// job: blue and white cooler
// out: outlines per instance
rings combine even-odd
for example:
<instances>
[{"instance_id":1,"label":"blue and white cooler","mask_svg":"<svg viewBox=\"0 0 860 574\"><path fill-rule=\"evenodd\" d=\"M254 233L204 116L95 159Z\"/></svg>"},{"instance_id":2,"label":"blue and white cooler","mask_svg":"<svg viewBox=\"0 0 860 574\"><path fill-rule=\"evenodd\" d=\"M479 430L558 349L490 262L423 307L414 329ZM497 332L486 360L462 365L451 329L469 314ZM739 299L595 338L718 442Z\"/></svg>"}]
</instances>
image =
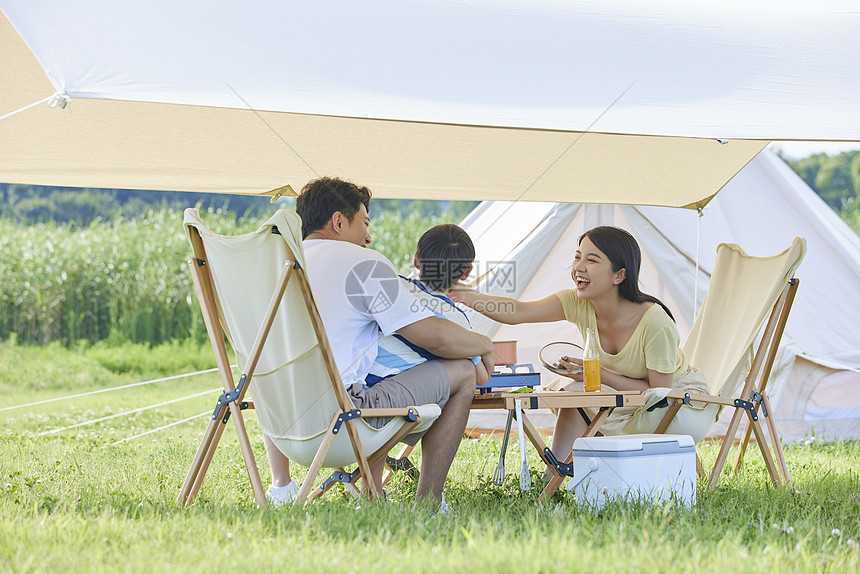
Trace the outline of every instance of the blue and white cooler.
<instances>
[{"instance_id":1,"label":"blue and white cooler","mask_svg":"<svg viewBox=\"0 0 860 574\"><path fill-rule=\"evenodd\" d=\"M695 503L696 471L696 454L694 441L689 435L637 434L609 437L578 438L574 443L573 451L574 477L567 483L567 490L575 492L577 503L602 507L607 501L619 499L651 501L666 501L671 498L688 507Z\"/></svg>"}]
</instances>

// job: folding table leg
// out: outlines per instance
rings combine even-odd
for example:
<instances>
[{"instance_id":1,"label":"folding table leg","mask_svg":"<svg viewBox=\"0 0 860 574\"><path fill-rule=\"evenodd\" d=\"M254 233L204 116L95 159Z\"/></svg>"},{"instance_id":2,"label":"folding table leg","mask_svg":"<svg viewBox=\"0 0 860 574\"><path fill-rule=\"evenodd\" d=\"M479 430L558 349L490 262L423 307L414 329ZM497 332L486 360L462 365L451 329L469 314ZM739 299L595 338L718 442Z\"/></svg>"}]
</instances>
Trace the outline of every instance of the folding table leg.
<instances>
[{"instance_id":1,"label":"folding table leg","mask_svg":"<svg viewBox=\"0 0 860 574\"><path fill-rule=\"evenodd\" d=\"M606 408L600 410L594 418L591 423L588 427L583 435L583 438L587 438L595 436L599 431L600 427L609 415L613 409Z\"/></svg>"},{"instance_id":2,"label":"folding table leg","mask_svg":"<svg viewBox=\"0 0 860 574\"><path fill-rule=\"evenodd\" d=\"M552 497L561 485L566 477L556 474L555 470L550 466L552 476L549 482L540 496L538 501L545 501ZM601 409L591 422L583 436L585 438L592 437L596 435L600 427L609 415L612 409ZM566 457L564 463L571 464L573 456L571 451Z\"/></svg>"},{"instance_id":3,"label":"folding table leg","mask_svg":"<svg viewBox=\"0 0 860 574\"><path fill-rule=\"evenodd\" d=\"M561 485L566 477L558 475L553 467L550 465L551 475L549 482L539 497L540 502L550 499L555 493ZM572 453L565 458L564 464L570 464L572 461Z\"/></svg>"}]
</instances>

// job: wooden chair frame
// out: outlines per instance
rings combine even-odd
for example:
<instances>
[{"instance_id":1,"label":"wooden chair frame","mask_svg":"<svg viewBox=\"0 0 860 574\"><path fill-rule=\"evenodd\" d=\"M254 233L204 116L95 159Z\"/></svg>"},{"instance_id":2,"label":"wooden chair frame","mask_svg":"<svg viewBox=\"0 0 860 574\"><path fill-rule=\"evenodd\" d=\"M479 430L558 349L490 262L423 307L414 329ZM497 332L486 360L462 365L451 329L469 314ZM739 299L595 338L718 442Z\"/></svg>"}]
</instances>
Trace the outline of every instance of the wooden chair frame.
<instances>
[{"instance_id":1,"label":"wooden chair frame","mask_svg":"<svg viewBox=\"0 0 860 574\"><path fill-rule=\"evenodd\" d=\"M716 487L743 416L747 417L747 425L734 464L734 473L738 471L742 464L746 449L753 432L771 478L775 486L791 486L789 474L773 417L773 412L766 392L766 388L780 342L800 281L794 277L786 284L772 310L743 387L736 399L707 394L689 393L682 390L672 390L666 398L673 401L655 432L664 433L684 403L692 400L735 408L730 424L722 440L721 448L709 478L708 489L713 491ZM760 415L765 418L773 449L772 453L760 420ZM701 477L707 476L697 456L697 469Z\"/></svg>"},{"instance_id":2,"label":"wooden chair frame","mask_svg":"<svg viewBox=\"0 0 860 574\"><path fill-rule=\"evenodd\" d=\"M183 505L191 505L196 498L228 420L233 419L243 457L256 502L260 508L268 507L265 494L241 411L253 407L253 402L245 398L272 325L290 280L297 281L323 354L328 377L336 395L338 408L332 415L331 422L300 489L295 504L302 504L323 494L334 482L328 481L311 493L311 488L340 427L345 424L358 466L358 473L350 475L350 482L354 483L362 476L370 476L370 467L421 422L420 416L414 408L355 409L338 377L338 370L305 272L298 263L290 247L286 245L288 255L249 356L245 371L240 378L238 388L234 383L218 310L219 300L208 264L202 237L196 228L190 226L189 230L194 256L188 262L197 296L224 390L220 396L176 501ZM363 417L402 417L409 421L379 449L369 457L365 456L354 418ZM379 495L373 480L366 480L365 485L371 498Z\"/></svg>"}]
</instances>

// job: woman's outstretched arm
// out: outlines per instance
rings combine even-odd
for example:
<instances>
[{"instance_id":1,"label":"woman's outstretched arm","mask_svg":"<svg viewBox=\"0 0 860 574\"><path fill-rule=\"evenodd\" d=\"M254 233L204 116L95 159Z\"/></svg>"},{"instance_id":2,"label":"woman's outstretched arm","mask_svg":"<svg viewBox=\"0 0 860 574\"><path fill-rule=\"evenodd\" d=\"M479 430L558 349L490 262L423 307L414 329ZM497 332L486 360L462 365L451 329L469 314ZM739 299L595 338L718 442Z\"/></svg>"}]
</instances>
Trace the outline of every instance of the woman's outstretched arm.
<instances>
[{"instance_id":1,"label":"woman's outstretched arm","mask_svg":"<svg viewBox=\"0 0 860 574\"><path fill-rule=\"evenodd\" d=\"M505 324L512 324L546 322L565 320L564 313L560 299L555 295L551 295L541 300L525 302L510 298L495 296L484 294L460 285L455 285L446 294L454 301L462 303L476 311L492 319Z\"/></svg>"}]
</instances>

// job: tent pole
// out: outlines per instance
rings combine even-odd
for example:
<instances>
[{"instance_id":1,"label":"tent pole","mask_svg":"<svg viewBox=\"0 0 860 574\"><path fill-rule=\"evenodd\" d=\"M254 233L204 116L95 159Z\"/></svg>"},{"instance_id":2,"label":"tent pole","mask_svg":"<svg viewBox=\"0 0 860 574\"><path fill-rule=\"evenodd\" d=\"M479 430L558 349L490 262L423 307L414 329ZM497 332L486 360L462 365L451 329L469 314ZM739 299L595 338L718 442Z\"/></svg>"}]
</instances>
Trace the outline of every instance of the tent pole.
<instances>
[{"instance_id":1,"label":"tent pole","mask_svg":"<svg viewBox=\"0 0 860 574\"><path fill-rule=\"evenodd\" d=\"M701 228L703 213L703 207L699 205L697 208L698 215L697 224L697 246L696 251L695 272L694 293L692 313L692 320L691 325L695 322L698 300L697 301L699 276L699 265L701 232Z\"/></svg>"}]
</instances>

